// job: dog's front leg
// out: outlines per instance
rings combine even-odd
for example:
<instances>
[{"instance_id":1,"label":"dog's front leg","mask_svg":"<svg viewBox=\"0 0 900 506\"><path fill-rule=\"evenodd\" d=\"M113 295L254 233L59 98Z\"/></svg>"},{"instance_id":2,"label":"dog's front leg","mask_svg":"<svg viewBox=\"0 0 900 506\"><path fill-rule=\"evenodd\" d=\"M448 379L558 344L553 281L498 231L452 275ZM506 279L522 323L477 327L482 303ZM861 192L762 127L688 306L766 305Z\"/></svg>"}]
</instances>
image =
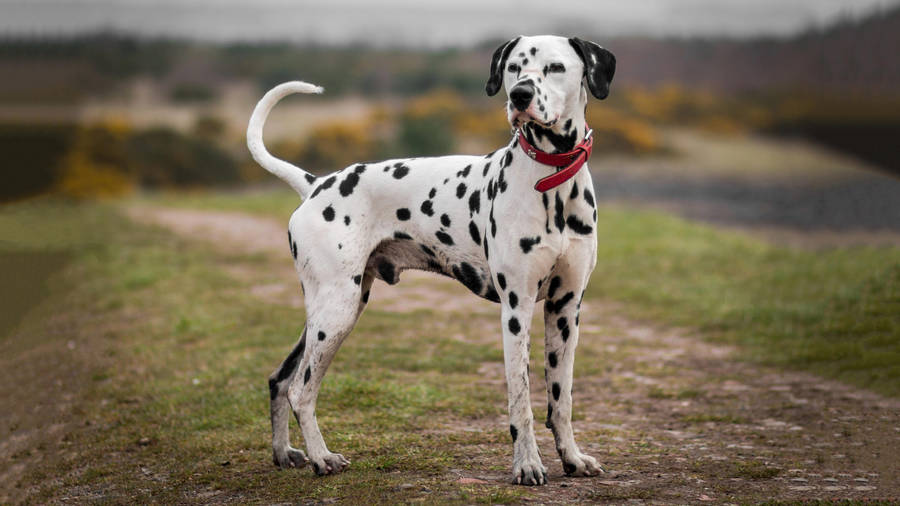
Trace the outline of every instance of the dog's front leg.
<instances>
[{"instance_id":1,"label":"dog's front leg","mask_svg":"<svg viewBox=\"0 0 900 506\"><path fill-rule=\"evenodd\" d=\"M527 296L524 289L517 291L515 286L501 295L502 307L503 344L506 378L508 390L509 426L514 448L513 465L513 483L527 485L540 485L548 483L546 469L542 464L533 429L533 416L530 399L529 374L529 354L530 350L529 331L534 305L534 295Z\"/></svg>"},{"instance_id":2,"label":"dog's front leg","mask_svg":"<svg viewBox=\"0 0 900 506\"><path fill-rule=\"evenodd\" d=\"M575 440L571 422L572 404L572 392L575 351L579 337L579 318L580 304L587 276L584 271L587 262L575 262L582 268L569 267L567 262L563 262L556 275L551 278L544 307L545 331L545 374L548 393L547 420L546 424L553 432L557 451L562 461L565 474L575 476L594 476L604 471L594 458L581 452Z\"/></svg>"}]
</instances>

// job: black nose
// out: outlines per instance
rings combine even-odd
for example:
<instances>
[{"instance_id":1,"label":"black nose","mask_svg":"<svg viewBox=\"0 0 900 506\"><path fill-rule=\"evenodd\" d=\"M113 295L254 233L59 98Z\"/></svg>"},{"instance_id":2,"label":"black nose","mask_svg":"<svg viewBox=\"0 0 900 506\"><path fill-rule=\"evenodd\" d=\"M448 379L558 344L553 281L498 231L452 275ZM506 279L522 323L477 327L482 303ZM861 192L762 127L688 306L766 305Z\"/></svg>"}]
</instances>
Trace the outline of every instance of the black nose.
<instances>
[{"instance_id":1,"label":"black nose","mask_svg":"<svg viewBox=\"0 0 900 506\"><path fill-rule=\"evenodd\" d=\"M515 108L521 111L525 111L532 101L534 94L534 86L527 84L520 85L517 85L510 90L509 95L511 101Z\"/></svg>"}]
</instances>

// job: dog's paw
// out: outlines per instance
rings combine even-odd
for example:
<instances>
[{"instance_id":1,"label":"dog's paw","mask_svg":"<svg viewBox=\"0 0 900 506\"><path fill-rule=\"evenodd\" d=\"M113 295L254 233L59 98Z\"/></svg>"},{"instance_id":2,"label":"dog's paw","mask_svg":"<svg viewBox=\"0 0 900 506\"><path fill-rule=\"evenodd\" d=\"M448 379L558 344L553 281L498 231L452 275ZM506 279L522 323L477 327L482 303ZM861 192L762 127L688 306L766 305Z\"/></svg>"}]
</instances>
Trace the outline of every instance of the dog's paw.
<instances>
[{"instance_id":1,"label":"dog's paw","mask_svg":"<svg viewBox=\"0 0 900 506\"><path fill-rule=\"evenodd\" d=\"M303 451L289 447L286 452L273 452L273 461L276 466L282 468L301 468L307 465L309 461Z\"/></svg>"},{"instance_id":2,"label":"dog's paw","mask_svg":"<svg viewBox=\"0 0 900 506\"><path fill-rule=\"evenodd\" d=\"M563 459L563 467L564 471L567 476L595 476L605 472L599 464L593 457L577 452L573 457Z\"/></svg>"},{"instance_id":3,"label":"dog's paw","mask_svg":"<svg viewBox=\"0 0 900 506\"><path fill-rule=\"evenodd\" d=\"M321 459L313 459L311 464L316 475L321 476L340 473L345 470L350 463L350 461L341 455L333 453L328 453Z\"/></svg>"},{"instance_id":4,"label":"dog's paw","mask_svg":"<svg viewBox=\"0 0 900 506\"><path fill-rule=\"evenodd\" d=\"M533 458L527 458L514 463L513 472L514 477L512 483L527 486L544 485L548 483L548 478L546 469L542 464L539 458L535 457Z\"/></svg>"}]
</instances>

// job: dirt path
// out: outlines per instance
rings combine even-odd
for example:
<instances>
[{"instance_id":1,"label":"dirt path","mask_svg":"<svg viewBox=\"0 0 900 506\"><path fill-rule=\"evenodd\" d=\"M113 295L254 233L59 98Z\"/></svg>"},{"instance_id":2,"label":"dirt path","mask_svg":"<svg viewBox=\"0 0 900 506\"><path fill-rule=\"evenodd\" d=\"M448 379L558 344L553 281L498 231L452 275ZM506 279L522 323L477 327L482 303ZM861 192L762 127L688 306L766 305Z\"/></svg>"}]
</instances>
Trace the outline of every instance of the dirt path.
<instances>
[{"instance_id":1,"label":"dirt path","mask_svg":"<svg viewBox=\"0 0 900 506\"><path fill-rule=\"evenodd\" d=\"M665 503L707 502L721 503L783 499L875 498L900 500L900 402L810 375L765 368L732 358L733 349L699 340L687 330L662 328L620 317L614 303L591 301L584 306L575 383L575 426L583 448L603 463L608 473L592 480L561 477L549 430L536 431L546 466L551 470L551 485L531 491L534 502L599 501ZM128 209L136 221L163 226L180 235L246 253L286 255L283 226L273 221L241 214L142 207ZM471 296L453 280L423 273L405 272L401 284L391 287L377 281L369 307L380 310L409 311L419 308L438 308L449 313L496 314L496 305ZM263 300L302 305L293 270L286 259L277 281L256 285L251 290ZM480 474L459 470L447 477L468 484L505 482L505 470ZM543 414L546 396L541 378L533 371L534 412ZM499 469L496 462L479 448L470 448L475 469ZM502 378L502 363L484 365L485 384ZM245 269L231 272L242 279L256 279L259 274ZM447 420L446 431L474 430ZM479 420L477 425L504 426L505 420Z\"/></svg>"}]
</instances>

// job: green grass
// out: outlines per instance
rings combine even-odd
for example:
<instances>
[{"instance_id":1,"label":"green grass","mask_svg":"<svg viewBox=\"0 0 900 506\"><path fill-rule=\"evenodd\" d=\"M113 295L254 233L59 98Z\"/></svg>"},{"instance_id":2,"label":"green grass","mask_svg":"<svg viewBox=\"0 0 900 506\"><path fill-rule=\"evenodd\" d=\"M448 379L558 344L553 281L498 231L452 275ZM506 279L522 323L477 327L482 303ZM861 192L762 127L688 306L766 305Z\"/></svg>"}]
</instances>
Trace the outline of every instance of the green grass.
<instances>
[{"instance_id":1,"label":"green grass","mask_svg":"<svg viewBox=\"0 0 900 506\"><path fill-rule=\"evenodd\" d=\"M747 235L720 230L651 211L605 208L599 214L598 264L585 296L621 301L632 316L700 330L700 335L741 345L746 357L785 367L803 369L892 395L900 393L900 249L859 247L816 251L808 251L772 245Z\"/></svg>"},{"instance_id":2,"label":"green grass","mask_svg":"<svg viewBox=\"0 0 900 506\"><path fill-rule=\"evenodd\" d=\"M900 392L900 248L857 247L810 251L774 245L746 234L730 232L656 212L607 206L598 211L598 263L585 296L621 302L627 314L637 318L694 329L705 338L739 344L746 358L782 367L802 369L896 397ZM239 194L199 193L185 197L170 194L162 196L161 204L200 208L243 211L286 219L300 201L289 189L269 192Z\"/></svg>"},{"instance_id":3,"label":"green grass","mask_svg":"<svg viewBox=\"0 0 900 506\"><path fill-rule=\"evenodd\" d=\"M27 316L22 328L48 340L75 340L80 348L96 346L104 368L88 373L90 387L74 413L90 423L67 435L74 449L34 466L25 481L39 484L34 503L80 492L85 498L102 492L105 501L186 502L201 492L208 502L270 502L336 498L349 502L519 502L530 491L497 484L458 486L443 479L452 468L481 473L486 461L507 467L509 437L504 426L480 432L446 431L446 420L501 419L506 405L503 383L485 384L478 370L483 362L502 362L499 346L474 345L449 338L454 334L476 335L497 325L492 317L439 319L426 310L409 316L369 310L340 351L324 384L317 412L330 446L354 458L354 473L318 480L306 472L272 472L270 457L266 377L290 349L303 324L303 311L276 304L261 304L248 293L250 284L228 275L225 267L264 271L282 260L223 252L127 221L112 204L77 205L38 201L4 208L0 218L0 235L15 239L2 244L4 253L52 252L67 261L46 277L53 286L65 286ZM747 357L788 368L801 368L896 396L900 392L899 251L864 248L810 252L773 246L743 235L721 231L652 212L607 208L600 211L599 263L587 297L619 301L630 316L691 328L704 337L738 343ZM166 205L245 211L286 218L297 202L292 194L279 192L224 195L161 196ZM40 333L45 318L58 306L81 316L65 333ZM649 396L664 399L696 398L701 391L656 389ZM712 415L684 421L738 423L730 416ZM743 469L738 474L766 476L767 470ZM479 461L464 447L488 456Z\"/></svg>"},{"instance_id":4,"label":"green grass","mask_svg":"<svg viewBox=\"0 0 900 506\"><path fill-rule=\"evenodd\" d=\"M440 481L447 469L479 469L458 448L491 443L491 448L506 455L509 437L504 425L481 433L447 433L445 420L501 416L505 411L505 389L502 384L485 387L476 371L483 361L503 361L499 349L468 345L446 337L458 332L474 334L486 323L478 319L460 320L438 330L426 310L413 318L422 325L398 325L406 316L368 311L338 355L323 386L317 412L319 422L332 448L353 456L355 473L318 481L310 472L274 472L271 465L266 378L291 348L304 322L302 311L275 304L262 304L248 294L247 285L225 274L224 265L262 267L277 260L223 253L185 242L161 230L136 226L104 204L32 203L6 209L0 221L0 233L17 241L4 246L19 251L64 250L73 261L64 274L71 279L68 292L51 294L51 305L64 304L66 300L83 300L84 323L50 339L73 339L80 348L111 341L106 369L89 373L90 386L76 411L91 423L68 436L82 450L34 467L25 482L41 484L34 501L42 502L73 486L80 491L103 491L104 500L173 503L184 502L199 492L209 492L211 501L270 502L336 498L351 502L398 503L418 498L434 502L515 502L525 491L494 484L464 488ZM40 333L43 315L38 307L25 324ZM126 321L124 328L98 332L97 326L116 321ZM413 488L398 487L404 481L418 484ZM37 225L55 222L51 229ZM102 315L102 322L88 315Z\"/></svg>"}]
</instances>

